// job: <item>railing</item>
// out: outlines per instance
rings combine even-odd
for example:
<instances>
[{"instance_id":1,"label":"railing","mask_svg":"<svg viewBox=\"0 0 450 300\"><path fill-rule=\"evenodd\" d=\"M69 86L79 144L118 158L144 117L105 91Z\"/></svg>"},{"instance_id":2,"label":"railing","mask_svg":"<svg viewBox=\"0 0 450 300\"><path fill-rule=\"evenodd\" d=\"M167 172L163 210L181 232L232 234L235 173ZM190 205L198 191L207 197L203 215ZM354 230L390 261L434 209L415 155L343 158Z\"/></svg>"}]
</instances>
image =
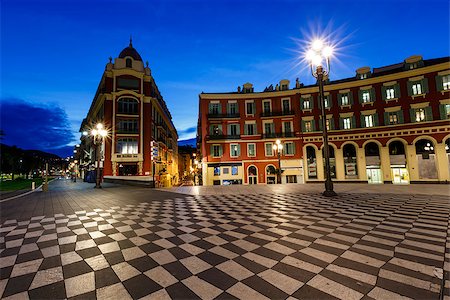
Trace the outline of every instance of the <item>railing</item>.
<instances>
[{"instance_id":1,"label":"railing","mask_svg":"<svg viewBox=\"0 0 450 300\"><path fill-rule=\"evenodd\" d=\"M139 129L117 129L116 133L119 134L137 134L139 133Z\"/></svg>"},{"instance_id":2,"label":"railing","mask_svg":"<svg viewBox=\"0 0 450 300\"><path fill-rule=\"evenodd\" d=\"M273 111L265 112L261 113L260 117L271 117L280 116L291 115L295 115L295 111L291 110L284 110L282 111Z\"/></svg>"},{"instance_id":3,"label":"railing","mask_svg":"<svg viewBox=\"0 0 450 300\"><path fill-rule=\"evenodd\" d=\"M240 139L241 136L239 135L211 135L207 136L209 140L216 140L233 139Z\"/></svg>"},{"instance_id":4,"label":"railing","mask_svg":"<svg viewBox=\"0 0 450 300\"><path fill-rule=\"evenodd\" d=\"M262 138L284 138L295 137L294 132L283 132L281 133L266 133L262 134Z\"/></svg>"},{"instance_id":5,"label":"railing","mask_svg":"<svg viewBox=\"0 0 450 300\"><path fill-rule=\"evenodd\" d=\"M229 113L222 114L216 113L210 113L206 116L209 118L240 118L240 114L238 113L231 114Z\"/></svg>"}]
</instances>

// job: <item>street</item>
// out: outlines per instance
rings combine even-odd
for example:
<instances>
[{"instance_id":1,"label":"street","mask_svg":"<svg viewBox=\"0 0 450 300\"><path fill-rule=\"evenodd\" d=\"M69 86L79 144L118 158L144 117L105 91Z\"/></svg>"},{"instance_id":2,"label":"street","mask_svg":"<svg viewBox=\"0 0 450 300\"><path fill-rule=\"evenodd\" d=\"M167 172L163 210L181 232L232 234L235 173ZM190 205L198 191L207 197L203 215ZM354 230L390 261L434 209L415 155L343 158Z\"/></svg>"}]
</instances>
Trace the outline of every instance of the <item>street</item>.
<instances>
[{"instance_id":1,"label":"street","mask_svg":"<svg viewBox=\"0 0 450 300\"><path fill-rule=\"evenodd\" d=\"M437 186L429 193L427 185L398 187L392 185L370 186L360 184L356 189L349 185L337 185L338 198L327 198L320 195L322 185L228 186L214 190L210 187L185 187L169 189L154 189L104 184L103 189L94 189L92 184L55 179L46 193L38 191L29 195L0 203L0 296L24 299L51 298L148 299L304 299L438 299L441 291L450 300L450 238L448 185Z\"/></svg>"}]
</instances>

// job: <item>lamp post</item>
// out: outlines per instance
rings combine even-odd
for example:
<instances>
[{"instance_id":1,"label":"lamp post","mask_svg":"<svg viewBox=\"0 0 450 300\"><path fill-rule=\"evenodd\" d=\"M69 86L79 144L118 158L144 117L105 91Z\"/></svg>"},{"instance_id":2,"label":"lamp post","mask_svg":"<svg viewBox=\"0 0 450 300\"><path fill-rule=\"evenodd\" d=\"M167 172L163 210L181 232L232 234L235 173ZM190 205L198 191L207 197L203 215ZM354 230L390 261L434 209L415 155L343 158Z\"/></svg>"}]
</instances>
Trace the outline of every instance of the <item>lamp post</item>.
<instances>
[{"instance_id":1,"label":"lamp post","mask_svg":"<svg viewBox=\"0 0 450 300\"><path fill-rule=\"evenodd\" d=\"M281 162L280 158L281 156L281 152L283 148L283 145L282 145L280 140L276 140L276 142L273 146L274 151L276 151L278 159L278 165L277 180L280 185L281 183Z\"/></svg>"},{"instance_id":2,"label":"lamp post","mask_svg":"<svg viewBox=\"0 0 450 300\"><path fill-rule=\"evenodd\" d=\"M107 136L107 132L104 128L102 123L97 123L96 128L92 129L91 134L93 137L94 144L96 147L97 162L96 175L96 183L95 188L102 188L100 182L100 158L101 160L100 153L100 147L103 143L103 139Z\"/></svg>"},{"instance_id":3,"label":"lamp post","mask_svg":"<svg viewBox=\"0 0 450 300\"><path fill-rule=\"evenodd\" d=\"M325 45L322 40L316 40L311 43L311 46L306 55L307 60L310 62L312 76L316 78L319 86L319 102L321 105L323 138L323 145L325 164L326 177L325 182L325 190L322 194L327 197L332 197L337 195L333 189L333 184L331 178L331 172L329 155L328 136L326 121L325 102L323 88L324 81L328 77L330 70L330 57L333 51L332 47ZM325 68L323 64L324 59L326 63Z\"/></svg>"}]
</instances>

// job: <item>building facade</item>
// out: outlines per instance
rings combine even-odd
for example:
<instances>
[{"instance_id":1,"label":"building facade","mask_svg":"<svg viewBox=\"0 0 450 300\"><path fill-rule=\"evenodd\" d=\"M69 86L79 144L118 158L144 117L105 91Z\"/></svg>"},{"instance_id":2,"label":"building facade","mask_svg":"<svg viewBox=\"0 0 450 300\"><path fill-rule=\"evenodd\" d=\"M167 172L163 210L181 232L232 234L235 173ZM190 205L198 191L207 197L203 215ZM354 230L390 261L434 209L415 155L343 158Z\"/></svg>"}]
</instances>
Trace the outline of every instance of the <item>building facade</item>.
<instances>
[{"instance_id":1,"label":"building facade","mask_svg":"<svg viewBox=\"0 0 450 300\"><path fill-rule=\"evenodd\" d=\"M163 186L170 186L178 181L178 173L177 132L172 122L172 118L164 100L159 91L147 62L145 66L140 55L133 46L131 40L129 46L122 50L119 55L114 61L110 58L106 66L88 113L81 126L80 131L87 133L98 123L103 123L108 132L108 136L104 140L100 151L104 176L147 176L156 180ZM81 137L80 151L83 155L80 159L83 169L94 168L96 157L96 148L92 143L92 137L88 134Z\"/></svg>"},{"instance_id":2,"label":"building facade","mask_svg":"<svg viewBox=\"0 0 450 300\"><path fill-rule=\"evenodd\" d=\"M449 182L450 110L450 57L424 60L421 56L413 56L400 63L379 68L362 67L357 70L355 77L327 82L324 89L326 116L326 125L328 130L332 176L335 181L380 183ZM233 93L203 93L199 95L198 147L202 158L203 181L205 185L224 184L257 184L277 182L277 175L281 172L281 182L288 183L324 181L324 166L322 150L322 120L317 85L305 86L296 81L291 89L289 80L283 80L274 88L270 85L262 92L254 92L253 87L249 82ZM279 157L273 146L278 139L283 147Z\"/></svg>"}]
</instances>

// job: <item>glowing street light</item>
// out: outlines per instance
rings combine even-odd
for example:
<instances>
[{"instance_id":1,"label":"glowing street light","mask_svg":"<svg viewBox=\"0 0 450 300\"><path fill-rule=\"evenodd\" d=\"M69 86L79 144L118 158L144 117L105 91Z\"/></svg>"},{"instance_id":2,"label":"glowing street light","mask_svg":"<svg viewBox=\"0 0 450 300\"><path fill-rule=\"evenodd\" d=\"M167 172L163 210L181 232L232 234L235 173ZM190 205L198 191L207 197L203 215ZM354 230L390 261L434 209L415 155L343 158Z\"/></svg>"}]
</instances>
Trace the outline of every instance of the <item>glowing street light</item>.
<instances>
[{"instance_id":1,"label":"glowing street light","mask_svg":"<svg viewBox=\"0 0 450 300\"><path fill-rule=\"evenodd\" d=\"M328 140L328 136L326 122L325 102L323 90L323 85L330 72L330 58L333 53L333 48L325 43L323 40L317 39L312 42L309 49L306 53L306 59L309 61L312 75L316 78L319 85L319 101L321 104L323 137L323 148L325 163L326 175L324 196L330 197L338 195L333 191L333 184L331 178L331 173Z\"/></svg>"},{"instance_id":2,"label":"glowing street light","mask_svg":"<svg viewBox=\"0 0 450 300\"><path fill-rule=\"evenodd\" d=\"M94 145L96 146L97 161L96 176L96 184L95 188L101 188L100 179L100 158L101 160L100 153L100 147L103 143L104 138L108 135L107 130L105 130L103 125L102 123L98 123L95 128L91 130L91 134L93 138Z\"/></svg>"},{"instance_id":3,"label":"glowing street light","mask_svg":"<svg viewBox=\"0 0 450 300\"><path fill-rule=\"evenodd\" d=\"M278 159L278 165L277 180L280 185L281 182L281 162L280 158L281 156L281 152L283 148L283 144L282 146L280 139L279 141L279 138L273 146L273 150L276 151Z\"/></svg>"}]
</instances>

